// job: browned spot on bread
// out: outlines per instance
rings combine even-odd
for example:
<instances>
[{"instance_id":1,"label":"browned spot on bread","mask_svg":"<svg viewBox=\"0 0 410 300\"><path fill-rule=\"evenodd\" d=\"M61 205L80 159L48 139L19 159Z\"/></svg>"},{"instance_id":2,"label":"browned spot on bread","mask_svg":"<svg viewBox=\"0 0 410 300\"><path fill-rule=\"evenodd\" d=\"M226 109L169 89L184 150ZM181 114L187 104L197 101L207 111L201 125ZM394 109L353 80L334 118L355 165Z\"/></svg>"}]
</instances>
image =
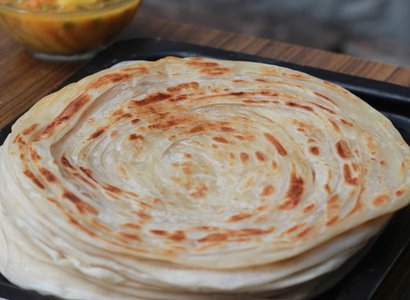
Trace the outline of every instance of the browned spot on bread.
<instances>
[{"instance_id":1,"label":"browned spot on bread","mask_svg":"<svg viewBox=\"0 0 410 300\"><path fill-rule=\"evenodd\" d=\"M262 194L261 192L261 196L268 196L274 193L275 189L273 186L274 185L268 184L270 185L266 185L263 189Z\"/></svg>"},{"instance_id":2,"label":"browned spot on bread","mask_svg":"<svg viewBox=\"0 0 410 300\"><path fill-rule=\"evenodd\" d=\"M129 66L122 69L122 70L126 71L130 71L134 74L140 74L142 75L150 73L146 67L138 66Z\"/></svg>"},{"instance_id":3,"label":"browned spot on bread","mask_svg":"<svg viewBox=\"0 0 410 300\"><path fill-rule=\"evenodd\" d=\"M265 79L261 78L258 78L254 80L258 82L268 83L269 81Z\"/></svg>"},{"instance_id":4,"label":"browned spot on bread","mask_svg":"<svg viewBox=\"0 0 410 300\"><path fill-rule=\"evenodd\" d=\"M135 230L140 230L141 228L142 227L138 224L134 223L125 223L120 226L123 227Z\"/></svg>"},{"instance_id":5,"label":"browned spot on bread","mask_svg":"<svg viewBox=\"0 0 410 300\"><path fill-rule=\"evenodd\" d=\"M30 158L34 161L39 161L41 158L41 156L35 151L33 147L30 146L29 148Z\"/></svg>"},{"instance_id":6,"label":"browned spot on bread","mask_svg":"<svg viewBox=\"0 0 410 300\"><path fill-rule=\"evenodd\" d=\"M272 102L268 100L256 100L248 99L246 100L242 100L243 103L250 104L266 104Z\"/></svg>"},{"instance_id":7,"label":"browned spot on bread","mask_svg":"<svg viewBox=\"0 0 410 300\"><path fill-rule=\"evenodd\" d=\"M171 96L170 94L169 94L159 92L149 95L142 99L138 101L132 101L132 103L138 106L143 106L152 104L166 100L172 97Z\"/></svg>"},{"instance_id":8,"label":"browned spot on bread","mask_svg":"<svg viewBox=\"0 0 410 300\"><path fill-rule=\"evenodd\" d=\"M69 161L65 156L62 156L61 158L61 162L63 166L71 169L75 169L74 168Z\"/></svg>"},{"instance_id":9,"label":"browned spot on bread","mask_svg":"<svg viewBox=\"0 0 410 300\"><path fill-rule=\"evenodd\" d=\"M116 121L124 120L125 119L129 119L133 117L134 116L130 113L125 113L123 109L124 108L118 108L120 109L116 109L111 115L111 118L115 120Z\"/></svg>"},{"instance_id":10,"label":"browned spot on bread","mask_svg":"<svg viewBox=\"0 0 410 300\"><path fill-rule=\"evenodd\" d=\"M202 238L197 240L197 242L201 243L208 242L219 242L224 241L228 239L228 235L224 233L212 233L214 234L210 234Z\"/></svg>"},{"instance_id":11,"label":"browned spot on bread","mask_svg":"<svg viewBox=\"0 0 410 300\"><path fill-rule=\"evenodd\" d=\"M308 102L315 106L321 109L326 111L331 114L335 115L336 113L336 112L330 109L319 104L312 102Z\"/></svg>"},{"instance_id":12,"label":"browned spot on bread","mask_svg":"<svg viewBox=\"0 0 410 300\"><path fill-rule=\"evenodd\" d=\"M38 187L41 189L45 189L45 187L41 181L29 170L27 168L23 173Z\"/></svg>"},{"instance_id":13,"label":"browned spot on bread","mask_svg":"<svg viewBox=\"0 0 410 300\"><path fill-rule=\"evenodd\" d=\"M105 132L107 127L102 127L98 129L93 133L92 133L88 139L89 140L95 139L100 136Z\"/></svg>"},{"instance_id":14,"label":"browned spot on bread","mask_svg":"<svg viewBox=\"0 0 410 300\"><path fill-rule=\"evenodd\" d=\"M376 206L380 206L388 203L389 201L389 196L384 194L380 195L379 195L372 200L372 203Z\"/></svg>"},{"instance_id":15,"label":"browned spot on bread","mask_svg":"<svg viewBox=\"0 0 410 300\"><path fill-rule=\"evenodd\" d=\"M235 231L233 231L233 235L242 237L245 236L250 236L266 234L273 232L275 229L275 227L271 227L265 230L257 228L248 228L242 229Z\"/></svg>"},{"instance_id":16,"label":"browned spot on bread","mask_svg":"<svg viewBox=\"0 0 410 300\"><path fill-rule=\"evenodd\" d=\"M279 155L283 156L287 155L287 152L280 142L272 135L268 133L264 133L265 138L275 147Z\"/></svg>"},{"instance_id":17,"label":"browned spot on bread","mask_svg":"<svg viewBox=\"0 0 410 300\"><path fill-rule=\"evenodd\" d=\"M343 169L344 176L345 182L351 185L357 185L359 181L360 180L356 177L353 178L352 175L351 170L348 164L344 164Z\"/></svg>"},{"instance_id":18,"label":"browned spot on bread","mask_svg":"<svg viewBox=\"0 0 410 300\"><path fill-rule=\"evenodd\" d=\"M186 83L182 83L172 87L167 88L167 91L171 93L176 93L182 91L180 90L189 89L195 89L199 87L199 83L197 82L190 82Z\"/></svg>"},{"instance_id":19,"label":"browned spot on bread","mask_svg":"<svg viewBox=\"0 0 410 300\"><path fill-rule=\"evenodd\" d=\"M105 190L115 194L122 194L123 192L123 190L114 186L109 184L105 184L104 186L103 184L103 187Z\"/></svg>"},{"instance_id":20,"label":"browned spot on bread","mask_svg":"<svg viewBox=\"0 0 410 300\"><path fill-rule=\"evenodd\" d=\"M23 138L19 133L14 139L13 142L15 144L19 144L19 149L21 150L23 147L24 145L25 147L26 143Z\"/></svg>"},{"instance_id":21,"label":"browned spot on bread","mask_svg":"<svg viewBox=\"0 0 410 300\"><path fill-rule=\"evenodd\" d=\"M302 228L306 226L306 223L301 223L303 224L298 224L291 227L283 232L283 234L289 234Z\"/></svg>"},{"instance_id":22,"label":"browned spot on bread","mask_svg":"<svg viewBox=\"0 0 410 300\"><path fill-rule=\"evenodd\" d=\"M128 136L128 140L144 140L144 136L137 134L134 133Z\"/></svg>"},{"instance_id":23,"label":"browned spot on bread","mask_svg":"<svg viewBox=\"0 0 410 300\"><path fill-rule=\"evenodd\" d=\"M219 65L218 63L214 62L205 61L195 60L189 60L191 61L187 61L187 65L198 67L218 67Z\"/></svg>"},{"instance_id":24,"label":"browned spot on bread","mask_svg":"<svg viewBox=\"0 0 410 300\"><path fill-rule=\"evenodd\" d=\"M266 96L274 97L278 96L278 93L267 90L263 91L257 92L255 92L249 94L253 94L257 95L258 94ZM272 102L277 103L276 101L272 101Z\"/></svg>"},{"instance_id":25,"label":"browned spot on bread","mask_svg":"<svg viewBox=\"0 0 410 300\"><path fill-rule=\"evenodd\" d=\"M162 203L162 200L159 198L154 198L153 201L156 205L157 204Z\"/></svg>"},{"instance_id":26,"label":"browned spot on bread","mask_svg":"<svg viewBox=\"0 0 410 300\"><path fill-rule=\"evenodd\" d=\"M284 74L282 75L288 76L292 78L299 79L306 79L306 76L305 76L301 74L296 73L292 73L290 74Z\"/></svg>"},{"instance_id":27,"label":"browned spot on bread","mask_svg":"<svg viewBox=\"0 0 410 300\"><path fill-rule=\"evenodd\" d=\"M145 202L140 201L142 202L138 202L139 207L142 209L148 209L152 207L151 205Z\"/></svg>"},{"instance_id":28,"label":"browned spot on bread","mask_svg":"<svg viewBox=\"0 0 410 300\"><path fill-rule=\"evenodd\" d=\"M309 106L303 105L293 102L286 102L286 105L292 107L303 109L309 111L314 111L314 109L313 108Z\"/></svg>"},{"instance_id":29,"label":"browned spot on bread","mask_svg":"<svg viewBox=\"0 0 410 300\"><path fill-rule=\"evenodd\" d=\"M186 153L185 152L184 157L190 159L188 158L192 158L192 154L188 153Z\"/></svg>"},{"instance_id":30,"label":"browned spot on bread","mask_svg":"<svg viewBox=\"0 0 410 300\"><path fill-rule=\"evenodd\" d=\"M135 241L142 242L142 240L140 236L134 233L121 232L120 231L119 236L126 240L131 241Z\"/></svg>"},{"instance_id":31,"label":"browned spot on bread","mask_svg":"<svg viewBox=\"0 0 410 300\"><path fill-rule=\"evenodd\" d=\"M353 123L349 122L342 118L339 120L345 125L349 127L353 127L355 125Z\"/></svg>"},{"instance_id":32,"label":"browned spot on bread","mask_svg":"<svg viewBox=\"0 0 410 300\"><path fill-rule=\"evenodd\" d=\"M28 135L34 132L35 130L36 129L37 129L39 125L38 123L35 123L31 125L23 130L22 133L24 135Z\"/></svg>"},{"instance_id":33,"label":"browned spot on bread","mask_svg":"<svg viewBox=\"0 0 410 300\"><path fill-rule=\"evenodd\" d=\"M320 149L316 146L312 146L308 148L310 149L309 150L311 154L316 155L316 156L320 154Z\"/></svg>"},{"instance_id":34,"label":"browned spot on bread","mask_svg":"<svg viewBox=\"0 0 410 300\"><path fill-rule=\"evenodd\" d=\"M214 137L212 139L217 142L221 143L225 143L225 144L229 143L228 140L222 137L218 136Z\"/></svg>"},{"instance_id":35,"label":"browned spot on bread","mask_svg":"<svg viewBox=\"0 0 410 300\"><path fill-rule=\"evenodd\" d=\"M278 164L275 160L272 160L272 167L273 169L277 169L279 165Z\"/></svg>"},{"instance_id":36,"label":"browned spot on bread","mask_svg":"<svg viewBox=\"0 0 410 300\"><path fill-rule=\"evenodd\" d=\"M310 213L315 209L316 205L312 203L312 204L309 205L303 208L303 212L307 214Z\"/></svg>"},{"instance_id":37,"label":"browned spot on bread","mask_svg":"<svg viewBox=\"0 0 410 300\"><path fill-rule=\"evenodd\" d=\"M95 182L97 182L95 178L94 178L91 170L80 166L79 168L87 177L91 179Z\"/></svg>"},{"instance_id":38,"label":"browned spot on bread","mask_svg":"<svg viewBox=\"0 0 410 300\"><path fill-rule=\"evenodd\" d=\"M170 98L169 101L173 102L177 102L188 99L188 95L187 94L183 94L181 95L180 95Z\"/></svg>"},{"instance_id":39,"label":"browned spot on bread","mask_svg":"<svg viewBox=\"0 0 410 300\"><path fill-rule=\"evenodd\" d=\"M142 211L136 211L134 212L136 216L137 216L143 221L148 221L152 219L151 216L150 216Z\"/></svg>"},{"instance_id":40,"label":"browned spot on bread","mask_svg":"<svg viewBox=\"0 0 410 300\"><path fill-rule=\"evenodd\" d=\"M150 232L156 235L163 236L167 235L168 233L167 231L156 229L152 229L154 230L150 230Z\"/></svg>"},{"instance_id":41,"label":"browned spot on bread","mask_svg":"<svg viewBox=\"0 0 410 300\"><path fill-rule=\"evenodd\" d=\"M228 230L222 233L213 233L208 235L196 241L200 243L206 242L209 243L215 243L225 241L229 239L230 237L234 238L233 241L237 242L242 241L246 241L242 238L247 237L257 236L259 235L268 234L274 231L276 227L270 227L266 229L265 230L257 228L247 228L236 230Z\"/></svg>"},{"instance_id":42,"label":"browned spot on bread","mask_svg":"<svg viewBox=\"0 0 410 300\"><path fill-rule=\"evenodd\" d=\"M201 73L205 75L212 76L224 75L225 74L230 71L232 71L228 68L224 67L215 67L211 68L205 68L201 70Z\"/></svg>"},{"instance_id":43,"label":"browned spot on bread","mask_svg":"<svg viewBox=\"0 0 410 300\"><path fill-rule=\"evenodd\" d=\"M64 191L62 195L62 197L68 200L73 204L75 205L78 211L82 214L83 214L87 213L96 215L98 212L94 207L87 203L82 200L73 193L69 191Z\"/></svg>"},{"instance_id":44,"label":"browned spot on bread","mask_svg":"<svg viewBox=\"0 0 410 300\"><path fill-rule=\"evenodd\" d=\"M324 186L325 189L328 194L332 194L330 193L332 192L329 184L327 182Z\"/></svg>"},{"instance_id":45,"label":"browned spot on bread","mask_svg":"<svg viewBox=\"0 0 410 300\"><path fill-rule=\"evenodd\" d=\"M164 122L153 124L148 126L148 128L153 129L165 129L165 130L179 125L182 124L188 120L189 121L190 119L186 117L180 117L182 118L177 118L169 120L168 120Z\"/></svg>"},{"instance_id":46,"label":"browned spot on bread","mask_svg":"<svg viewBox=\"0 0 410 300\"><path fill-rule=\"evenodd\" d=\"M185 175L189 175L192 174L192 163L190 162L186 162L182 163L182 170Z\"/></svg>"},{"instance_id":47,"label":"browned spot on bread","mask_svg":"<svg viewBox=\"0 0 410 300\"><path fill-rule=\"evenodd\" d=\"M337 203L338 199L339 199L339 195L335 194L331 196L327 201L328 204L332 204Z\"/></svg>"},{"instance_id":48,"label":"browned spot on bread","mask_svg":"<svg viewBox=\"0 0 410 300\"><path fill-rule=\"evenodd\" d=\"M375 143L374 145L374 140L373 138L369 136L367 139L367 143L366 143L369 150L372 154L375 154L377 149Z\"/></svg>"},{"instance_id":49,"label":"browned spot on bread","mask_svg":"<svg viewBox=\"0 0 410 300\"><path fill-rule=\"evenodd\" d=\"M197 198L201 198L205 197L208 191L208 190L207 186L203 183L200 183L195 189L195 191L190 194L192 197Z\"/></svg>"},{"instance_id":50,"label":"browned spot on bread","mask_svg":"<svg viewBox=\"0 0 410 300\"><path fill-rule=\"evenodd\" d=\"M315 228L316 227L312 226L310 227L309 227L305 229L296 235L296 238L303 238L305 236Z\"/></svg>"},{"instance_id":51,"label":"browned spot on bread","mask_svg":"<svg viewBox=\"0 0 410 300\"><path fill-rule=\"evenodd\" d=\"M331 124L336 132L339 133L341 132L340 128L337 123L333 120L329 118L328 119L328 120Z\"/></svg>"},{"instance_id":52,"label":"browned spot on bread","mask_svg":"<svg viewBox=\"0 0 410 300\"><path fill-rule=\"evenodd\" d=\"M109 232L110 230L110 229L100 222L98 219L94 218L91 221L91 222L95 228L97 228L104 231Z\"/></svg>"},{"instance_id":53,"label":"browned spot on bread","mask_svg":"<svg viewBox=\"0 0 410 300\"><path fill-rule=\"evenodd\" d=\"M136 124L140 122L140 119L136 118L132 120L131 119L131 123L135 125Z\"/></svg>"},{"instance_id":54,"label":"browned spot on bread","mask_svg":"<svg viewBox=\"0 0 410 300\"><path fill-rule=\"evenodd\" d=\"M191 133L196 133L206 130L206 127L203 125L197 125L193 127L188 131Z\"/></svg>"},{"instance_id":55,"label":"browned spot on bread","mask_svg":"<svg viewBox=\"0 0 410 300\"><path fill-rule=\"evenodd\" d=\"M241 160L244 164L248 162L249 160L249 155L247 153L241 152L240 154L240 158Z\"/></svg>"},{"instance_id":56,"label":"browned spot on bread","mask_svg":"<svg viewBox=\"0 0 410 300\"><path fill-rule=\"evenodd\" d=\"M57 179L55 175L50 171L47 169L43 167L40 167L39 170L41 174L42 174L46 181L53 183L57 181Z\"/></svg>"},{"instance_id":57,"label":"browned spot on bread","mask_svg":"<svg viewBox=\"0 0 410 300\"><path fill-rule=\"evenodd\" d=\"M231 216L228 220L230 222L235 222L245 219L252 217L252 214L246 213L242 213L235 215Z\"/></svg>"},{"instance_id":58,"label":"browned spot on bread","mask_svg":"<svg viewBox=\"0 0 410 300\"><path fill-rule=\"evenodd\" d=\"M196 228L200 230L211 231L217 231L221 228L214 226L197 226Z\"/></svg>"},{"instance_id":59,"label":"browned spot on bread","mask_svg":"<svg viewBox=\"0 0 410 300\"><path fill-rule=\"evenodd\" d=\"M298 205L302 196L304 189L304 181L302 177L297 176L297 174L293 171L292 171L288 190L286 194L286 197L285 202L279 205L279 209L283 209L285 210L292 209L297 205Z\"/></svg>"},{"instance_id":60,"label":"browned spot on bread","mask_svg":"<svg viewBox=\"0 0 410 300\"><path fill-rule=\"evenodd\" d=\"M379 163L381 166L385 166L385 164L386 164L384 160L380 160L382 161L379 161Z\"/></svg>"},{"instance_id":61,"label":"browned spot on bread","mask_svg":"<svg viewBox=\"0 0 410 300\"><path fill-rule=\"evenodd\" d=\"M328 81L322 81L324 84L329 86L333 88L338 88L337 85L334 84Z\"/></svg>"},{"instance_id":62,"label":"browned spot on bread","mask_svg":"<svg viewBox=\"0 0 410 300\"><path fill-rule=\"evenodd\" d=\"M337 216L335 216L333 217L326 222L326 226L331 226L335 224L338 220L340 218Z\"/></svg>"},{"instance_id":63,"label":"browned spot on bread","mask_svg":"<svg viewBox=\"0 0 410 300\"><path fill-rule=\"evenodd\" d=\"M176 231L170 235L168 236L168 240L169 239L176 242L180 242L186 239L184 231L180 230L178 230Z\"/></svg>"},{"instance_id":64,"label":"browned spot on bread","mask_svg":"<svg viewBox=\"0 0 410 300\"><path fill-rule=\"evenodd\" d=\"M337 153L338 153L340 157L344 159L348 159L352 157L352 153L346 141L342 140L339 140L336 144Z\"/></svg>"},{"instance_id":65,"label":"browned spot on bread","mask_svg":"<svg viewBox=\"0 0 410 300\"><path fill-rule=\"evenodd\" d=\"M365 188L361 189L355 205L352 209L348 215L349 216L350 216L361 210L363 206L362 203L362 196L364 192Z\"/></svg>"},{"instance_id":66,"label":"browned spot on bread","mask_svg":"<svg viewBox=\"0 0 410 300\"><path fill-rule=\"evenodd\" d=\"M241 135L236 135L235 138L239 140L243 140L241 141L245 140L245 137Z\"/></svg>"},{"instance_id":67,"label":"browned spot on bread","mask_svg":"<svg viewBox=\"0 0 410 300\"><path fill-rule=\"evenodd\" d=\"M223 125L220 129L221 131L226 132L235 132L236 130L230 127L224 126Z\"/></svg>"},{"instance_id":68,"label":"browned spot on bread","mask_svg":"<svg viewBox=\"0 0 410 300\"><path fill-rule=\"evenodd\" d=\"M246 81L244 80L239 79L236 79L232 80L232 82L237 83L246 83Z\"/></svg>"},{"instance_id":69,"label":"browned spot on bread","mask_svg":"<svg viewBox=\"0 0 410 300\"><path fill-rule=\"evenodd\" d=\"M255 152L256 158L260 161L265 161L267 160L267 156L262 152L261 151L257 151Z\"/></svg>"},{"instance_id":70,"label":"browned spot on bread","mask_svg":"<svg viewBox=\"0 0 410 300\"><path fill-rule=\"evenodd\" d=\"M339 199L339 195L335 194L331 196L330 197L326 203L327 210L327 214L330 216L334 216L340 209L340 205L338 201Z\"/></svg>"},{"instance_id":71,"label":"browned spot on bread","mask_svg":"<svg viewBox=\"0 0 410 300\"><path fill-rule=\"evenodd\" d=\"M395 192L395 193L397 197L398 197L402 196L405 192L405 190L404 189L400 189Z\"/></svg>"},{"instance_id":72,"label":"browned spot on bread","mask_svg":"<svg viewBox=\"0 0 410 300\"><path fill-rule=\"evenodd\" d=\"M89 185L94 188L96 187L95 184L94 184L88 180L88 179L84 177L80 174L76 172L72 173L71 175L79 179L85 183Z\"/></svg>"},{"instance_id":73,"label":"browned spot on bread","mask_svg":"<svg viewBox=\"0 0 410 300\"><path fill-rule=\"evenodd\" d=\"M111 132L110 135L110 136L114 138L114 137L118 136L118 132L119 131L115 130Z\"/></svg>"},{"instance_id":74,"label":"browned spot on bread","mask_svg":"<svg viewBox=\"0 0 410 300\"><path fill-rule=\"evenodd\" d=\"M97 89L105 85L112 83L116 83L124 80L131 77L131 75L130 74L114 73L110 73L112 74L107 74L100 77L90 84L89 88L93 89Z\"/></svg>"},{"instance_id":75,"label":"browned spot on bread","mask_svg":"<svg viewBox=\"0 0 410 300\"><path fill-rule=\"evenodd\" d=\"M129 119L133 117L134 116L130 113L125 113L127 114L123 114L120 119Z\"/></svg>"},{"instance_id":76,"label":"browned spot on bread","mask_svg":"<svg viewBox=\"0 0 410 300\"><path fill-rule=\"evenodd\" d=\"M232 160L236 159L235 158L235 154L231 152L229 154L229 158Z\"/></svg>"},{"instance_id":77,"label":"browned spot on bread","mask_svg":"<svg viewBox=\"0 0 410 300\"><path fill-rule=\"evenodd\" d=\"M50 202L57 206L60 210L64 211L65 210L62 204L55 199L50 197L45 198Z\"/></svg>"},{"instance_id":78,"label":"browned spot on bread","mask_svg":"<svg viewBox=\"0 0 410 300\"><path fill-rule=\"evenodd\" d=\"M67 217L70 223L77 227L79 229L86 233L88 235L94 237L96 236L96 234L84 226L71 215L69 214L68 213Z\"/></svg>"},{"instance_id":79,"label":"browned spot on bread","mask_svg":"<svg viewBox=\"0 0 410 300\"><path fill-rule=\"evenodd\" d=\"M123 108L119 108L115 110L114 110L112 114L110 115L115 118L116 118L122 115L123 113L124 115L124 111Z\"/></svg>"},{"instance_id":80,"label":"browned spot on bread","mask_svg":"<svg viewBox=\"0 0 410 300\"><path fill-rule=\"evenodd\" d=\"M80 111L83 106L91 99L89 95L85 94L81 94L81 95L74 99L52 122L48 124L44 130L42 130L41 134L36 137L34 141L38 141L42 138L51 136L54 132L58 126L59 126L64 122L75 116L78 111Z\"/></svg>"},{"instance_id":81,"label":"browned spot on bread","mask_svg":"<svg viewBox=\"0 0 410 300\"><path fill-rule=\"evenodd\" d=\"M327 101L335 105L337 104L332 100L326 96L323 95L317 92L314 92L314 94Z\"/></svg>"}]
</instances>

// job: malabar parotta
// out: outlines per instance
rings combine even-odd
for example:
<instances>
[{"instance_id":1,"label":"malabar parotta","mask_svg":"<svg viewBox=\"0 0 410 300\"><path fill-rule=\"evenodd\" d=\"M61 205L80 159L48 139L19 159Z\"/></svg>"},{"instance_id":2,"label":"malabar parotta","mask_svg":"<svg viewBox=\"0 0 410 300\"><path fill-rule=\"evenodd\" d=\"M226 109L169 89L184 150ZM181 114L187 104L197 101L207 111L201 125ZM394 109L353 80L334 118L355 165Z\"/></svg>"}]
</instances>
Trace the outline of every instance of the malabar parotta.
<instances>
[{"instance_id":1,"label":"malabar parotta","mask_svg":"<svg viewBox=\"0 0 410 300\"><path fill-rule=\"evenodd\" d=\"M296 71L262 64L197 58L182 59L169 57L155 62L137 61L110 68L70 85L40 101L16 123L0 151L0 272L13 282L21 286L72 299L230 299L234 293L236 299L254 299L276 295L280 298L301 299L317 286L320 276L334 270L361 248L379 231L391 213L408 204L410 200L410 149L387 118L347 91L333 84Z\"/></svg>"}]
</instances>

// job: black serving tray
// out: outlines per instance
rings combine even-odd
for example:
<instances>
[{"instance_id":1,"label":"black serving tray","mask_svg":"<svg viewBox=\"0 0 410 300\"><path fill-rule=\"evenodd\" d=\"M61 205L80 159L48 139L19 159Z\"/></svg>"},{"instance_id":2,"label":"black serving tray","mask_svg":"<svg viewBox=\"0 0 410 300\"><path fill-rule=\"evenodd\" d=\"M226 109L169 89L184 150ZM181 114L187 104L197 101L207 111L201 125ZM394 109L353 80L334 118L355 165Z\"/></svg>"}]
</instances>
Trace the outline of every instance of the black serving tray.
<instances>
[{"instance_id":1,"label":"black serving tray","mask_svg":"<svg viewBox=\"0 0 410 300\"><path fill-rule=\"evenodd\" d=\"M388 117L400 132L407 143L410 144L410 89L405 87L300 65L246 54L190 44L173 42L161 39L137 39L119 42L112 45L99 54L56 89L125 60L154 60L167 56L187 57L192 56L200 56L223 59L252 61L276 65L295 69L329 81L341 85L368 103ZM351 300L410 299L410 293L406 286L410 286L410 267L410 205L396 213L388 225L367 254L357 266L335 286L314 300ZM0 275L0 298L11 300L48 300L57 298L40 295L36 292L24 290L11 284ZM388 288L403 289L397 285L405 286L404 292L393 297L383 298L379 295L390 295ZM0 144L2 143L10 131L11 123L0 131ZM401 270L398 274L397 270Z\"/></svg>"}]
</instances>

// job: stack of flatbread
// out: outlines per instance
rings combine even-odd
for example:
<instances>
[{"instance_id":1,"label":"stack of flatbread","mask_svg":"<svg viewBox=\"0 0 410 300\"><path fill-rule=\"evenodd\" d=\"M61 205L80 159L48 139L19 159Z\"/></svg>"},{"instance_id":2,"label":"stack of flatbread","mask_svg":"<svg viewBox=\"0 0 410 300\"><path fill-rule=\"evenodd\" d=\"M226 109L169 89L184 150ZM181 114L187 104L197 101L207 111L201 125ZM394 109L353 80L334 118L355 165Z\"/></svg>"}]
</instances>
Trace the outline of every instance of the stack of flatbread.
<instances>
[{"instance_id":1,"label":"stack of flatbread","mask_svg":"<svg viewBox=\"0 0 410 300\"><path fill-rule=\"evenodd\" d=\"M44 98L16 122L10 134L0 150L0 272L17 286L69 299L306 299L318 293L345 274L369 242L379 232L392 213L410 203L410 149L389 121L368 105L341 87L296 71L258 63L225 61L202 58L177 58L169 57L155 62L139 61L124 63L88 77Z\"/></svg>"}]
</instances>

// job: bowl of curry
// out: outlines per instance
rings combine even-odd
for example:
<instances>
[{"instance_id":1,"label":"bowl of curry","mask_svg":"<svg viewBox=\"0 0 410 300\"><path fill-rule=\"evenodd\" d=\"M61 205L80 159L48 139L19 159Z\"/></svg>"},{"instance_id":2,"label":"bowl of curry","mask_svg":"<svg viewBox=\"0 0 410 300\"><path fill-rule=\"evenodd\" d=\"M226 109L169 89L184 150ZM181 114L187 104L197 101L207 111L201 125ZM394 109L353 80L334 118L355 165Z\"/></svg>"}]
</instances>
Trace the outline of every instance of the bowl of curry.
<instances>
[{"instance_id":1,"label":"bowl of curry","mask_svg":"<svg viewBox=\"0 0 410 300\"><path fill-rule=\"evenodd\" d=\"M13 38L24 46L36 58L48 60L78 60L90 58L107 45L131 22L142 0L0 0L0 24Z\"/></svg>"}]
</instances>

